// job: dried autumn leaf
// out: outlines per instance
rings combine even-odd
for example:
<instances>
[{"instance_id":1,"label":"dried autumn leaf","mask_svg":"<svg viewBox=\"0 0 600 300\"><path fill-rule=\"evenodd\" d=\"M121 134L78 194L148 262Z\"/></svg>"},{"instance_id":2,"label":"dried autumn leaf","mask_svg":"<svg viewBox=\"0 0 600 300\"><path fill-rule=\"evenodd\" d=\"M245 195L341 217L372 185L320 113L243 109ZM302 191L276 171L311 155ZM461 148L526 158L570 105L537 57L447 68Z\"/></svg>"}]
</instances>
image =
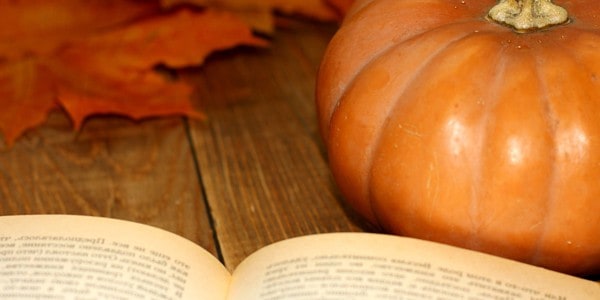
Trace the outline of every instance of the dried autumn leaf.
<instances>
[{"instance_id":1,"label":"dried autumn leaf","mask_svg":"<svg viewBox=\"0 0 600 300\"><path fill-rule=\"evenodd\" d=\"M25 130L44 122L49 111L56 107L56 84L51 78L51 72L40 62L40 58L50 54L71 39L112 27L131 19L157 12L159 8L155 2L133 3L117 0L92 0L87 2L78 0L40 0L16 1L0 0L0 102L2 106L0 113L0 128L7 142L11 143Z\"/></svg>"},{"instance_id":2,"label":"dried autumn leaf","mask_svg":"<svg viewBox=\"0 0 600 300\"><path fill-rule=\"evenodd\" d=\"M190 4L201 7L205 7L218 8L226 10L234 11L255 10L266 10L270 11L272 9L271 0L160 0L161 5L167 8L174 7L180 4Z\"/></svg>"},{"instance_id":3,"label":"dried autumn leaf","mask_svg":"<svg viewBox=\"0 0 600 300\"><path fill-rule=\"evenodd\" d=\"M69 113L77 129L86 117L96 114L121 114L134 118L175 114L183 114L197 117L201 115L188 101L192 89L183 82L171 81L153 70L156 65L163 64L174 68L200 64L211 52L240 45L262 46L265 42L253 36L248 24L256 30L270 32L274 30L273 11L289 14L299 14L322 20L339 20L353 0L85 0L30 0L26 1L0 0L0 100L4 107L0 114L0 129L8 143L12 143L22 132L43 122L51 109L61 106ZM172 8L178 4L193 4L201 10L177 10L167 13L162 10L167 6Z\"/></svg>"},{"instance_id":4,"label":"dried autumn leaf","mask_svg":"<svg viewBox=\"0 0 600 300\"><path fill-rule=\"evenodd\" d=\"M212 7L224 9L233 12L256 30L267 33L272 33L274 29L273 11L278 11L282 13L291 15L294 14L302 15L324 21L336 21L342 18L339 12L325 0L161 0L163 7L172 7L181 4L191 4L202 7Z\"/></svg>"},{"instance_id":5,"label":"dried autumn leaf","mask_svg":"<svg viewBox=\"0 0 600 300\"><path fill-rule=\"evenodd\" d=\"M67 15L62 15L65 20L53 22L46 29L33 20L7 19L16 24L34 24L28 33L27 28L20 28L22 36L13 49L0 43L0 100L4 106L0 116L0 128L9 144L25 130L43 122L47 113L58 105L62 105L72 118L77 128L88 115L104 113L120 114L135 118L176 114L201 116L190 104L191 88L182 82L171 81L154 71L154 67L159 64L175 67L201 64L207 55L214 51L244 44L256 46L264 45L264 41L253 36L251 30L233 15L212 10L178 10L168 13L161 13L145 1L111 1L115 5L122 3L143 5L141 9L131 9L110 18L108 14L98 13L98 18L108 17L96 23L80 18L69 20ZM78 1L62 0L53 0L60 12L69 11L78 5L68 6ZM54 19L48 16L50 9L39 1L31 1L39 10L40 20ZM0 2L0 10L13 2ZM34 18L25 12L21 18ZM69 36L68 30L72 25L74 34ZM8 30L0 31L6 37L10 35ZM94 19L94 13L83 12L90 17ZM60 9L61 3L68 7Z\"/></svg>"},{"instance_id":6,"label":"dried autumn leaf","mask_svg":"<svg viewBox=\"0 0 600 300\"><path fill-rule=\"evenodd\" d=\"M339 19L340 15L333 9L329 6L325 0L296 0L292 1L288 0L268 0L271 4L276 10L286 14L299 14L315 18L319 20L326 21L334 21Z\"/></svg>"},{"instance_id":7,"label":"dried autumn leaf","mask_svg":"<svg viewBox=\"0 0 600 300\"><path fill-rule=\"evenodd\" d=\"M156 115L182 114L199 117L189 101L190 88L185 83L169 81L151 68L161 63L173 68L201 64L207 55L216 50L225 49L241 44L260 46L265 45L264 41L255 38L243 24L229 13L215 10L193 11L184 9L169 14L139 22L127 27L83 40L61 51L56 57L54 70L61 68L61 80L69 84L63 84L59 89L59 100L71 116L77 128L88 115L95 113L111 113L122 114L135 118L140 118Z\"/></svg>"},{"instance_id":8,"label":"dried autumn leaf","mask_svg":"<svg viewBox=\"0 0 600 300\"><path fill-rule=\"evenodd\" d=\"M22 1L0 0L0 59L16 59L21 56L46 55L70 40L108 29L141 17L154 14L160 11L160 7L156 1L90 0L86 1L78 0L32 0Z\"/></svg>"},{"instance_id":9,"label":"dried autumn leaf","mask_svg":"<svg viewBox=\"0 0 600 300\"><path fill-rule=\"evenodd\" d=\"M49 111L56 107L55 96L54 98L55 84L50 80L46 80L49 76L48 72L45 68L40 66L32 59L23 59L18 61L0 64L0 103L2 103L2 108L0 111L0 130L3 132L5 140L10 144L24 131L29 128L40 124L44 122Z\"/></svg>"},{"instance_id":10,"label":"dried autumn leaf","mask_svg":"<svg viewBox=\"0 0 600 300\"><path fill-rule=\"evenodd\" d=\"M207 7L229 11L234 14L255 30L265 33L272 33L274 30L274 23L271 8L266 2L253 0L242 0L242 3L238 0L160 0L161 5L165 8L169 8L176 7L180 5L191 5L199 7Z\"/></svg>"}]
</instances>

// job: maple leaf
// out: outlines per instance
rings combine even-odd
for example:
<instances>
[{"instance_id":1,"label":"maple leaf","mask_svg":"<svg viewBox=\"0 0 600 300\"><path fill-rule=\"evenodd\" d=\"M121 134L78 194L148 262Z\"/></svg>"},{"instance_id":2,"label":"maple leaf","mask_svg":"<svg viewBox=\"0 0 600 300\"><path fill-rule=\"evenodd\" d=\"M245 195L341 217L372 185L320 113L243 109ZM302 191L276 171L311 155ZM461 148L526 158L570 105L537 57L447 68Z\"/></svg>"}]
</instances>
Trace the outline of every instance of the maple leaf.
<instances>
[{"instance_id":1,"label":"maple leaf","mask_svg":"<svg viewBox=\"0 0 600 300\"><path fill-rule=\"evenodd\" d=\"M0 33L1 40L7 41L7 37L13 38L14 46L0 45L0 100L3 104L3 109L0 113L0 127L9 145L24 131L45 121L47 112L61 105L71 117L77 129L89 115L107 113L124 115L134 118L179 114L200 118L201 113L193 108L189 98L192 89L183 82L170 80L153 69L161 63L172 68L200 64L211 52L240 45L265 46L265 41L254 36L248 26L231 14L223 11L179 9L166 13L148 1L89 1L90 6L82 5L87 1L64 0L19 2L0 0L0 18L8 11L21 11L18 15L3 19L7 28L19 23L18 35L4 29ZM69 11L75 15L81 14L87 16L69 19ZM26 10L28 4L36 9ZM89 18L99 18L95 23ZM84 12L74 12L82 8ZM47 27L37 22L47 23ZM118 5L124 5L122 11Z\"/></svg>"},{"instance_id":2,"label":"maple leaf","mask_svg":"<svg viewBox=\"0 0 600 300\"><path fill-rule=\"evenodd\" d=\"M157 13L161 8L156 1L90 0L86 1L78 0L32 0L22 1L0 0L0 59L16 59L23 56L42 55L47 55L70 40L114 27L140 17Z\"/></svg>"},{"instance_id":3,"label":"maple leaf","mask_svg":"<svg viewBox=\"0 0 600 300\"><path fill-rule=\"evenodd\" d=\"M165 7L172 7L181 4L191 4L203 7L216 7L234 12L242 19L256 30L265 33L274 33L274 26L273 12L276 11L284 14L293 15L295 14L310 17L322 21L339 21L342 17L340 9L344 7L349 0L332 0L339 2L334 5L327 0L161 0L161 4Z\"/></svg>"},{"instance_id":4,"label":"maple leaf","mask_svg":"<svg viewBox=\"0 0 600 300\"><path fill-rule=\"evenodd\" d=\"M3 132L6 142L10 145L22 132L31 127L43 123L46 119L46 114L56 106L54 94L54 85L50 80L45 80L49 74L44 68L40 68L33 59L24 59L13 62L0 64L0 103L2 103L2 108L0 111L0 128Z\"/></svg>"},{"instance_id":5,"label":"maple leaf","mask_svg":"<svg viewBox=\"0 0 600 300\"><path fill-rule=\"evenodd\" d=\"M201 64L210 53L240 45L265 46L267 42L253 35L252 29L270 34L274 29L273 13L298 14L325 21L339 21L354 0L45 0L0 0L0 102L4 108L0 111L0 130L9 145L26 130L43 123L51 110L61 107L68 113L77 129L88 116L99 114L121 114L135 119L176 114L202 118L202 113L194 109L189 98L193 89L184 82L169 79L154 70L157 64L175 68Z\"/></svg>"},{"instance_id":6,"label":"maple leaf","mask_svg":"<svg viewBox=\"0 0 600 300\"><path fill-rule=\"evenodd\" d=\"M56 69L63 67L60 73L64 83L59 89L58 100L66 108L77 128L86 116L92 113L113 113L124 114L134 118L141 118L152 115L184 114L190 116L199 116L188 100L192 89L184 82L170 81L152 69L160 62L170 67L181 67L200 64L211 52L232 47L241 43L258 46L265 45L264 41L255 38L243 24L229 13L223 11L205 10L200 13L186 9L151 19L105 34L86 39L62 50L57 54L55 62L59 62ZM76 68L72 73L70 68ZM72 75L67 78L64 74Z\"/></svg>"}]
</instances>

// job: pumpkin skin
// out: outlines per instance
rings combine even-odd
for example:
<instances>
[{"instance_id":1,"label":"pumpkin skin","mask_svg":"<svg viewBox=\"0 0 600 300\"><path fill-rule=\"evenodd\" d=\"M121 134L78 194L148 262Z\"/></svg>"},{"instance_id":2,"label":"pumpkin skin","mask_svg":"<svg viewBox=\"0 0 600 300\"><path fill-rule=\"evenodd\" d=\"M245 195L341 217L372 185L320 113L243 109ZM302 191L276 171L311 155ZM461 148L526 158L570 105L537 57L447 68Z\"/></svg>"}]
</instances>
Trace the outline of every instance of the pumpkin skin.
<instances>
[{"instance_id":1,"label":"pumpkin skin","mask_svg":"<svg viewBox=\"0 0 600 300\"><path fill-rule=\"evenodd\" d=\"M600 273L600 6L596 0L553 1L569 11L570 23L530 33L517 33L508 27L486 20L487 13L497 0L357 0L327 48L319 70L316 88L317 115L333 176L345 200L369 220L391 233L436 241L489 253L571 274L584 275Z\"/></svg>"}]
</instances>

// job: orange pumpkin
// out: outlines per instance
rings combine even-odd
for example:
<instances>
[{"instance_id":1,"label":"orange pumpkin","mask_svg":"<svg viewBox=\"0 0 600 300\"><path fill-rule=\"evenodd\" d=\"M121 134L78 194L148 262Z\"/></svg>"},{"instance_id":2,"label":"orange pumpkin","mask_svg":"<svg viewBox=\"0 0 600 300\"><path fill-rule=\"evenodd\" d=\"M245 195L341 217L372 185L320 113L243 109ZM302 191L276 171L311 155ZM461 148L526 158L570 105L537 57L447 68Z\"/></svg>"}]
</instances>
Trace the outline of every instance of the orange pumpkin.
<instances>
[{"instance_id":1,"label":"orange pumpkin","mask_svg":"<svg viewBox=\"0 0 600 300\"><path fill-rule=\"evenodd\" d=\"M316 97L319 122L328 153L332 173L345 199L369 220L392 233L432 240L486 252L573 274L600 273L600 4L595 0L564 1L534 0L369 0L357 0L326 50L319 72Z\"/></svg>"}]
</instances>

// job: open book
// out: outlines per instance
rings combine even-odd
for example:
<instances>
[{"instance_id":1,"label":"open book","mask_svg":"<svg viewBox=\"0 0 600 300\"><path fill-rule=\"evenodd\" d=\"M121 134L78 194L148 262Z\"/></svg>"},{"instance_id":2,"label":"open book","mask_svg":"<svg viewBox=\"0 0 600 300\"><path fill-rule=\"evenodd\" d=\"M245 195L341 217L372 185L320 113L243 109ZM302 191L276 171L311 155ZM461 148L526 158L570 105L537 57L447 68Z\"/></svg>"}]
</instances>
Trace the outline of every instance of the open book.
<instances>
[{"instance_id":1,"label":"open book","mask_svg":"<svg viewBox=\"0 0 600 300\"><path fill-rule=\"evenodd\" d=\"M272 244L257 251L241 263L232 274L211 254L190 241L169 232L149 226L126 221L96 217L55 215L35 215L31 216L0 216L0 299L200 299L204 300L351 299L549 299L600 300L600 285L595 282L480 253L425 241L389 235L365 233L327 233L294 238Z\"/></svg>"}]
</instances>

